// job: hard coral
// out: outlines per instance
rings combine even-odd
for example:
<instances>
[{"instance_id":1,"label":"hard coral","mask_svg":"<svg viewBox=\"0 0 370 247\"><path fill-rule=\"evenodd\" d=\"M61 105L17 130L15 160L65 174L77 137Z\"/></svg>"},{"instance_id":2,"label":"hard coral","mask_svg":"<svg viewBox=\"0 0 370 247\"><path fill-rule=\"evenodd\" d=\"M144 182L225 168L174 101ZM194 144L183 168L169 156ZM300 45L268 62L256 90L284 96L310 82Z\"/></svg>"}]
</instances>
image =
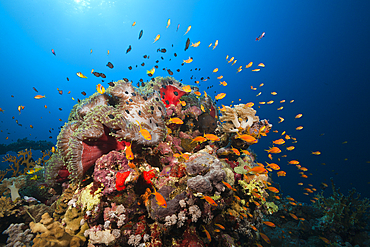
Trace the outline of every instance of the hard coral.
<instances>
[{"instance_id":1,"label":"hard coral","mask_svg":"<svg viewBox=\"0 0 370 247\"><path fill-rule=\"evenodd\" d=\"M84 241L80 238L76 236L72 236L65 232L65 230L60 222L55 221L50 217L48 213L45 213L42 217L41 221L38 223L31 222L30 227L33 233L39 233L33 241L34 243L33 247L51 247L56 246L60 247L77 246L81 246Z\"/></svg>"},{"instance_id":2,"label":"hard coral","mask_svg":"<svg viewBox=\"0 0 370 247\"><path fill-rule=\"evenodd\" d=\"M217 191L221 192L224 190L224 186L222 182L226 177L226 173L223 169L223 165L218 159L213 156L203 152L198 152L190 157L186 165L186 169L187 173L191 176L198 175L187 180L187 184L189 188L195 191L203 193L210 193L214 187Z\"/></svg>"}]
</instances>

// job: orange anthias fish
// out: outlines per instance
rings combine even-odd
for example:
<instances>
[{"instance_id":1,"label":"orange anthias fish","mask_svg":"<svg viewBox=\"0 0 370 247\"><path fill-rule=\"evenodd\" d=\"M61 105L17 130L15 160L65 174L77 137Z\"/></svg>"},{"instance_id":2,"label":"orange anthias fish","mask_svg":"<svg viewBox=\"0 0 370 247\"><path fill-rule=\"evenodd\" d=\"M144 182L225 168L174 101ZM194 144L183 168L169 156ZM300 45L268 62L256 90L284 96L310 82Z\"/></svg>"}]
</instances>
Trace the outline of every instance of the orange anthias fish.
<instances>
[{"instance_id":1,"label":"orange anthias fish","mask_svg":"<svg viewBox=\"0 0 370 247\"><path fill-rule=\"evenodd\" d=\"M143 129L141 125L141 123L140 123L137 121L136 121L139 125L140 130L139 131L144 138L144 139L149 140L153 139L152 138L151 135L147 129Z\"/></svg>"},{"instance_id":2,"label":"orange anthias fish","mask_svg":"<svg viewBox=\"0 0 370 247\"><path fill-rule=\"evenodd\" d=\"M228 183L224 181L221 182L228 188L234 191L236 191L236 189L234 188Z\"/></svg>"},{"instance_id":3,"label":"orange anthias fish","mask_svg":"<svg viewBox=\"0 0 370 247\"><path fill-rule=\"evenodd\" d=\"M253 168L249 170L249 172L258 173L267 173L267 171L264 167L260 166L257 166L253 167Z\"/></svg>"},{"instance_id":4,"label":"orange anthias fish","mask_svg":"<svg viewBox=\"0 0 370 247\"><path fill-rule=\"evenodd\" d=\"M126 155L126 158L129 160L133 160L134 158L134 157L131 146L133 144L130 144L130 145L126 147L125 151Z\"/></svg>"},{"instance_id":5,"label":"orange anthias fish","mask_svg":"<svg viewBox=\"0 0 370 247\"><path fill-rule=\"evenodd\" d=\"M38 99L45 98L45 94L44 96L40 95L37 95L33 98Z\"/></svg>"},{"instance_id":6,"label":"orange anthias fish","mask_svg":"<svg viewBox=\"0 0 370 247\"><path fill-rule=\"evenodd\" d=\"M320 155L322 153L319 151L312 151L311 154L316 155Z\"/></svg>"},{"instance_id":7,"label":"orange anthias fish","mask_svg":"<svg viewBox=\"0 0 370 247\"><path fill-rule=\"evenodd\" d=\"M217 100L220 100L224 98L226 95L226 93L221 93L215 96L216 101Z\"/></svg>"},{"instance_id":8,"label":"orange anthias fish","mask_svg":"<svg viewBox=\"0 0 370 247\"><path fill-rule=\"evenodd\" d=\"M226 81L222 81L221 83L220 81L220 85L227 86L227 82Z\"/></svg>"},{"instance_id":9,"label":"orange anthias fish","mask_svg":"<svg viewBox=\"0 0 370 247\"><path fill-rule=\"evenodd\" d=\"M176 117L177 118L170 118L169 121L171 123L179 124L183 124L183 121L181 119Z\"/></svg>"},{"instance_id":10,"label":"orange anthias fish","mask_svg":"<svg viewBox=\"0 0 370 247\"><path fill-rule=\"evenodd\" d=\"M135 26L136 24L136 22L133 22L132 26Z\"/></svg>"},{"instance_id":11,"label":"orange anthias fish","mask_svg":"<svg viewBox=\"0 0 370 247\"><path fill-rule=\"evenodd\" d=\"M269 238L263 233L259 233L262 238L266 243L270 244L271 242Z\"/></svg>"},{"instance_id":12,"label":"orange anthias fish","mask_svg":"<svg viewBox=\"0 0 370 247\"><path fill-rule=\"evenodd\" d=\"M256 143L258 142L257 139L250 135L246 134L240 135L238 132L237 135L235 138L239 138L249 143Z\"/></svg>"},{"instance_id":13,"label":"orange anthias fish","mask_svg":"<svg viewBox=\"0 0 370 247\"><path fill-rule=\"evenodd\" d=\"M286 148L288 151L291 151L296 148L294 146L290 146Z\"/></svg>"},{"instance_id":14,"label":"orange anthias fish","mask_svg":"<svg viewBox=\"0 0 370 247\"><path fill-rule=\"evenodd\" d=\"M276 227L277 226L273 223L269 221L264 221L263 223L268 226L272 227Z\"/></svg>"},{"instance_id":15,"label":"orange anthias fish","mask_svg":"<svg viewBox=\"0 0 370 247\"><path fill-rule=\"evenodd\" d=\"M217 136L213 134L204 134L204 137L211 141L220 141L220 138Z\"/></svg>"},{"instance_id":16,"label":"orange anthias fish","mask_svg":"<svg viewBox=\"0 0 370 247\"><path fill-rule=\"evenodd\" d=\"M260 71L260 69L254 69L251 71L256 72Z\"/></svg>"},{"instance_id":17,"label":"orange anthias fish","mask_svg":"<svg viewBox=\"0 0 370 247\"><path fill-rule=\"evenodd\" d=\"M204 226L205 225L202 225L204 229L203 231L206 233L207 238L210 243L212 239L211 240L211 235L210 234L206 229Z\"/></svg>"},{"instance_id":18,"label":"orange anthias fish","mask_svg":"<svg viewBox=\"0 0 370 247\"><path fill-rule=\"evenodd\" d=\"M292 164L296 165L299 164L299 161L295 160L292 160L287 163Z\"/></svg>"},{"instance_id":19,"label":"orange anthias fish","mask_svg":"<svg viewBox=\"0 0 370 247\"><path fill-rule=\"evenodd\" d=\"M273 147L268 150L264 150L267 151L269 153L273 153L274 154L279 153L282 151L277 147Z\"/></svg>"},{"instance_id":20,"label":"orange anthias fish","mask_svg":"<svg viewBox=\"0 0 370 247\"><path fill-rule=\"evenodd\" d=\"M285 140L283 139L279 139L274 141L273 140L273 144L281 145L285 143Z\"/></svg>"},{"instance_id":21,"label":"orange anthias fish","mask_svg":"<svg viewBox=\"0 0 370 247\"><path fill-rule=\"evenodd\" d=\"M274 193L279 193L279 190L274 187L269 187L265 188L267 189Z\"/></svg>"},{"instance_id":22,"label":"orange anthias fish","mask_svg":"<svg viewBox=\"0 0 370 247\"><path fill-rule=\"evenodd\" d=\"M297 118L297 119L302 117L304 115L300 114L298 114L294 117L296 118Z\"/></svg>"},{"instance_id":23,"label":"orange anthias fish","mask_svg":"<svg viewBox=\"0 0 370 247\"><path fill-rule=\"evenodd\" d=\"M239 156L240 154L240 152L235 148L231 148L231 149L235 154Z\"/></svg>"},{"instance_id":24,"label":"orange anthias fish","mask_svg":"<svg viewBox=\"0 0 370 247\"><path fill-rule=\"evenodd\" d=\"M164 208L167 208L167 204L165 199L160 193L156 191L155 187L153 185L154 193L151 194L155 195L156 201L158 205Z\"/></svg>"},{"instance_id":25,"label":"orange anthias fish","mask_svg":"<svg viewBox=\"0 0 370 247\"><path fill-rule=\"evenodd\" d=\"M297 216L292 213L289 213L292 218L296 220L299 220Z\"/></svg>"},{"instance_id":26,"label":"orange anthias fish","mask_svg":"<svg viewBox=\"0 0 370 247\"><path fill-rule=\"evenodd\" d=\"M278 177L282 176L286 176L286 172L284 171L281 171L277 172L277 174Z\"/></svg>"},{"instance_id":27,"label":"orange anthias fish","mask_svg":"<svg viewBox=\"0 0 370 247\"><path fill-rule=\"evenodd\" d=\"M192 142L201 142L201 143L207 140L205 137L201 136L199 136L195 137L193 140L192 138Z\"/></svg>"},{"instance_id":28,"label":"orange anthias fish","mask_svg":"<svg viewBox=\"0 0 370 247\"><path fill-rule=\"evenodd\" d=\"M204 196L200 199L205 199L207 202L213 206L218 206L218 205L211 197L203 195Z\"/></svg>"}]
</instances>

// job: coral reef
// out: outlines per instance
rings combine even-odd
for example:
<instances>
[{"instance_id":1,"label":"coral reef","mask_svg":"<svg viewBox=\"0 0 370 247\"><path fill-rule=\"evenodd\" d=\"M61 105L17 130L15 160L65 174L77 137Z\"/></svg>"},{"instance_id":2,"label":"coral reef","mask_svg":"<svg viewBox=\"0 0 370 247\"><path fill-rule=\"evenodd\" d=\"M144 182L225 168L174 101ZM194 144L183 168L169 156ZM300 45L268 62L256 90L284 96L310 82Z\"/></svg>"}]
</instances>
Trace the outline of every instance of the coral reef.
<instances>
[{"instance_id":1,"label":"coral reef","mask_svg":"<svg viewBox=\"0 0 370 247\"><path fill-rule=\"evenodd\" d=\"M21 139L19 139L15 142L8 144L9 145L4 144L0 144L0 154L5 154L10 151L18 152L19 151L27 149L31 150L39 150L46 151L44 150L49 150L55 145L51 142L46 141L44 140L40 140L38 141L28 140L26 136L25 138Z\"/></svg>"},{"instance_id":2,"label":"coral reef","mask_svg":"<svg viewBox=\"0 0 370 247\"><path fill-rule=\"evenodd\" d=\"M96 93L74 106L66 123L58 136L57 150L47 162L44 171L44 180L36 173L29 175L36 176L35 184L48 192L35 199L31 198L30 190L23 190L27 196L22 199L17 194L17 188L24 187L24 181L33 186L29 176L19 176L3 182L2 187L13 195L13 200L1 196L0 203L4 205L1 217L5 219L4 226L9 227L11 218L14 222L29 222L32 232L37 234L33 240L34 246L227 246L251 246L262 241L269 241L264 234L269 235L274 246L286 244L285 240L276 236L265 226L268 220L276 222L276 226L300 227L300 231L292 229L298 234L310 234L314 231L328 231L329 223L320 229L314 227L314 221L319 222L318 218L329 217L325 222L344 221L330 214L335 208L335 213L343 212L350 215L349 225L360 225L360 219L365 216L368 206L360 207L351 198L343 197L338 191L333 200L320 197L317 209L301 205L290 207L287 199L277 200L279 190L271 185L270 168L256 162L256 156L246 149L268 133L271 127L267 120L260 120L251 104L240 104L233 107L224 107L218 111L214 102L206 94L201 95L198 88L182 84L171 77L156 77L136 88L126 79L114 83L102 94ZM17 231L25 246L31 237L25 225L19 225ZM334 201L348 208L341 209L333 206ZM304 243L316 243L317 238ZM325 212L322 207L332 209ZM358 209L351 208L352 202ZM368 205L368 201L363 201L363 205ZM16 244L12 237L9 241Z\"/></svg>"}]
</instances>

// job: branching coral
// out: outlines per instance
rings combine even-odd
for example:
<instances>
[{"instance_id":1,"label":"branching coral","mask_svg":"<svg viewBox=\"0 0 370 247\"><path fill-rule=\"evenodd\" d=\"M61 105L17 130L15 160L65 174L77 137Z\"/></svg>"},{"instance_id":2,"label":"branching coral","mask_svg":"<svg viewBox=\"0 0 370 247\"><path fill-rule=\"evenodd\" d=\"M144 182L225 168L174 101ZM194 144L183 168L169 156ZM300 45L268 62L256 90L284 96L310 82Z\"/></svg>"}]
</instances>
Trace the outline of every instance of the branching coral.
<instances>
[{"instance_id":1,"label":"branching coral","mask_svg":"<svg viewBox=\"0 0 370 247\"><path fill-rule=\"evenodd\" d=\"M25 149L18 152L17 156L13 156L9 154L8 154L4 157L2 162L9 162L10 164L6 171L8 172L12 172L11 177L15 177L19 175L25 175L29 170L33 168L37 165L44 165L50 156L50 151L42 151L42 156L35 162L32 158L32 150Z\"/></svg>"}]
</instances>

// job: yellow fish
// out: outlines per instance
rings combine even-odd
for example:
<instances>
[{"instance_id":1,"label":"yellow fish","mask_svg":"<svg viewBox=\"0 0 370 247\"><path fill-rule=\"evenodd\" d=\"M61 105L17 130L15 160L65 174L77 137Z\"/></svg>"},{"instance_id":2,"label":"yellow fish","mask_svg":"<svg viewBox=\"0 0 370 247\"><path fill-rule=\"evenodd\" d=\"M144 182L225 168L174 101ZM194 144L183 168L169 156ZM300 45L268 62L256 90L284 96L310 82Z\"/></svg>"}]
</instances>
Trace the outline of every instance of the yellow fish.
<instances>
[{"instance_id":1,"label":"yellow fish","mask_svg":"<svg viewBox=\"0 0 370 247\"><path fill-rule=\"evenodd\" d=\"M265 102L268 104L273 104L274 102L272 99L271 101Z\"/></svg>"},{"instance_id":2,"label":"yellow fish","mask_svg":"<svg viewBox=\"0 0 370 247\"><path fill-rule=\"evenodd\" d=\"M203 104L202 106L201 104L201 109L204 113L205 111Z\"/></svg>"},{"instance_id":3,"label":"yellow fish","mask_svg":"<svg viewBox=\"0 0 370 247\"><path fill-rule=\"evenodd\" d=\"M226 57L226 60L228 60L229 56L228 54Z\"/></svg>"},{"instance_id":4,"label":"yellow fish","mask_svg":"<svg viewBox=\"0 0 370 247\"><path fill-rule=\"evenodd\" d=\"M132 26L135 26L136 24L136 22L133 22Z\"/></svg>"},{"instance_id":5,"label":"yellow fish","mask_svg":"<svg viewBox=\"0 0 370 247\"><path fill-rule=\"evenodd\" d=\"M291 151L296 148L294 146L290 146L286 148L288 151Z\"/></svg>"},{"instance_id":6,"label":"yellow fish","mask_svg":"<svg viewBox=\"0 0 370 247\"><path fill-rule=\"evenodd\" d=\"M217 47L218 43L218 40L216 40L214 45L213 50Z\"/></svg>"},{"instance_id":7,"label":"yellow fish","mask_svg":"<svg viewBox=\"0 0 370 247\"><path fill-rule=\"evenodd\" d=\"M232 64L232 66L238 61L236 60L234 60Z\"/></svg>"},{"instance_id":8,"label":"yellow fish","mask_svg":"<svg viewBox=\"0 0 370 247\"><path fill-rule=\"evenodd\" d=\"M208 48L212 46L212 43L210 43L208 47Z\"/></svg>"},{"instance_id":9,"label":"yellow fish","mask_svg":"<svg viewBox=\"0 0 370 247\"><path fill-rule=\"evenodd\" d=\"M154 42L152 43L154 43L159 40L160 36L160 34L158 34L155 38Z\"/></svg>"},{"instance_id":10,"label":"yellow fish","mask_svg":"<svg viewBox=\"0 0 370 247\"><path fill-rule=\"evenodd\" d=\"M191 25L189 25L189 27L187 29L186 33L183 35L185 35L190 31L191 27Z\"/></svg>"},{"instance_id":11,"label":"yellow fish","mask_svg":"<svg viewBox=\"0 0 370 247\"><path fill-rule=\"evenodd\" d=\"M266 67L265 66L263 63L259 63L258 66L262 67Z\"/></svg>"},{"instance_id":12,"label":"yellow fish","mask_svg":"<svg viewBox=\"0 0 370 247\"><path fill-rule=\"evenodd\" d=\"M223 78L222 74L221 76L217 77L218 80L219 78L219 80Z\"/></svg>"},{"instance_id":13,"label":"yellow fish","mask_svg":"<svg viewBox=\"0 0 370 247\"><path fill-rule=\"evenodd\" d=\"M253 64L253 62L250 62L246 65L246 69L251 67Z\"/></svg>"},{"instance_id":14,"label":"yellow fish","mask_svg":"<svg viewBox=\"0 0 370 247\"><path fill-rule=\"evenodd\" d=\"M191 85L187 85L187 86L182 87L183 90L188 93L189 92L193 91L192 90L190 86Z\"/></svg>"},{"instance_id":15,"label":"yellow fish","mask_svg":"<svg viewBox=\"0 0 370 247\"><path fill-rule=\"evenodd\" d=\"M227 62L229 63L233 61L234 59L234 57L230 57L232 58Z\"/></svg>"},{"instance_id":16,"label":"yellow fish","mask_svg":"<svg viewBox=\"0 0 370 247\"><path fill-rule=\"evenodd\" d=\"M222 81L221 83L220 81L220 85L227 86L227 82L226 81Z\"/></svg>"},{"instance_id":17,"label":"yellow fish","mask_svg":"<svg viewBox=\"0 0 370 247\"><path fill-rule=\"evenodd\" d=\"M37 180L38 176L36 175L34 175L34 176L29 179L31 180Z\"/></svg>"},{"instance_id":18,"label":"yellow fish","mask_svg":"<svg viewBox=\"0 0 370 247\"><path fill-rule=\"evenodd\" d=\"M277 95L277 93L275 92L271 92L272 95Z\"/></svg>"},{"instance_id":19,"label":"yellow fish","mask_svg":"<svg viewBox=\"0 0 370 247\"><path fill-rule=\"evenodd\" d=\"M296 118L297 118L297 119L302 117L304 115L300 114L298 114L294 117Z\"/></svg>"},{"instance_id":20,"label":"yellow fish","mask_svg":"<svg viewBox=\"0 0 370 247\"><path fill-rule=\"evenodd\" d=\"M241 72L242 70L242 66L241 66L237 69L237 73Z\"/></svg>"},{"instance_id":21,"label":"yellow fish","mask_svg":"<svg viewBox=\"0 0 370 247\"><path fill-rule=\"evenodd\" d=\"M226 95L226 93L221 93L215 96L216 101L217 100L220 100L224 98Z\"/></svg>"},{"instance_id":22,"label":"yellow fish","mask_svg":"<svg viewBox=\"0 0 370 247\"><path fill-rule=\"evenodd\" d=\"M278 108L276 109L278 110L282 110L283 108L283 106L282 106Z\"/></svg>"},{"instance_id":23,"label":"yellow fish","mask_svg":"<svg viewBox=\"0 0 370 247\"><path fill-rule=\"evenodd\" d=\"M291 100L290 103L293 103L294 101L295 100Z\"/></svg>"},{"instance_id":24,"label":"yellow fish","mask_svg":"<svg viewBox=\"0 0 370 247\"><path fill-rule=\"evenodd\" d=\"M155 69L154 66L151 70L147 70L147 74L149 74L153 75L155 73Z\"/></svg>"},{"instance_id":25,"label":"yellow fish","mask_svg":"<svg viewBox=\"0 0 370 247\"><path fill-rule=\"evenodd\" d=\"M213 70L213 74L214 73L218 72L218 68L216 68Z\"/></svg>"},{"instance_id":26,"label":"yellow fish","mask_svg":"<svg viewBox=\"0 0 370 247\"><path fill-rule=\"evenodd\" d=\"M76 75L81 78L88 78L80 72L77 72Z\"/></svg>"},{"instance_id":27,"label":"yellow fish","mask_svg":"<svg viewBox=\"0 0 370 247\"><path fill-rule=\"evenodd\" d=\"M311 153L311 154L316 155L320 155L322 153L319 151L314 151L312 152Z\"/></svg>"},{"instance_id":28,"label":"yellow fish","mask_svg":"<svg viewBox=\"0 0 370 247\"><path fill-rule=\"evenodd\" d=\"M280 103L285 103L286 100L281 100Z\"/></svg>"},{"instance_id":29,"label":"yellow fish","mask_svg":"<svg viewBox=\"0 0 370 247\"><path fill-rule=\"evenodd\" d=\"M251 71L256 72L260 71L260 69L254 69Z\"/></svg>"},{"instance_id":30,"label":"yellow fish","mask_svg":"<svg viewBox=\"0 0 370 247\"><path fill-rule=\"evenodd\" d=\"M264 83L262 83L258 86L260 87L264 86Z\"/></svg>"},{"instance_id":31,"label":"yellow fish","mask_svg":"<svg viewBox=\"0 0 370 247\"><path fill-rule=\"evenodd\" d=\"M303 126L299 126L295 129L298 130L302 130L303 128Z\"/></svg>"},{"instance_id":32,"label":"yellow fish","mask_svg":"<svg viewBox=\"0 0 370 247\"><path fill-rule=\"evenodd\" d=\"M194 59L190 57L186 60L183 60L183 63L191 63L193 60Z\"/></svg>"},{"instance_id":33,"label":"yellow fish","mask_svg":"<svg viewBox=\"0 0 370 247\"><path fill-rule=\"evenodd\" d=\"M197 43L193 43L192 42L191 47L198 47L199 46L201 42L199 41Z\"/></svg>"},{"instance_id":34,"label":"yellow fish","mask_svg":"<svg viewBox=\"0 0 370 247\"><path fill-rule=\"evenodd\" d=\"M168 28L170 25L170 19L168 19L166 28Z\"/></svg>"}]
</instances>

